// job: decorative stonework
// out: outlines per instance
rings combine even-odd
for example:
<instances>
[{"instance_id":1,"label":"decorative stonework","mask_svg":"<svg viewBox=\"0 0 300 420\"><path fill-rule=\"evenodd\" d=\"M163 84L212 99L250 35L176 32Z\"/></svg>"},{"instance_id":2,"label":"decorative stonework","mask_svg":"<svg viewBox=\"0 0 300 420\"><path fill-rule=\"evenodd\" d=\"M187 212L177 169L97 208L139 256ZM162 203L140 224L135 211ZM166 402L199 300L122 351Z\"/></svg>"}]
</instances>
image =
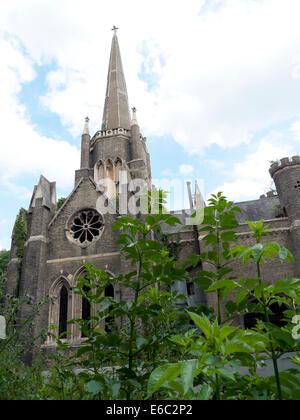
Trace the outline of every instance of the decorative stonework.
<instances>
[{"instance_id":1,"label":"decorative stonework","mask_svg":"<svg viewBox=\"0 0 300 420\"><path fill-rule=\"evenodd\" d=\"M69 220L68 225L66 232L68 239L72 242L78 245L83 248L87 247L99 239L102 233L104 227L103 220L103 216L94 209L85 209L79 211Z\"/></svg>"},{"instance_id":2,"label":"decorative stonework","mask_svg":"<svg viewBox=\"0 0 300 420\"><path fill-rule=\"evenodd\" d=\"M131 133L130 130L122 128L116 128L118 129L101 130L96 132L93 138L92 139L92 143L99 138L114 136L123 135L129 138Z\"/></svg>"}]
</instances>

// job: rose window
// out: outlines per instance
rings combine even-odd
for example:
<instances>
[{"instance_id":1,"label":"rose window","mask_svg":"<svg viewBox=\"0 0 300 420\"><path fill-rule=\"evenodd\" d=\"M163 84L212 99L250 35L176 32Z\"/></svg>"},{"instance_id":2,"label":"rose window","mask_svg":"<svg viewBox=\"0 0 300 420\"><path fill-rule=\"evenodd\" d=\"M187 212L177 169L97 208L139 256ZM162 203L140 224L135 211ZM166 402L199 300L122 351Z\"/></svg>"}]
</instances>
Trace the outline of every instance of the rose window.
<instances>
[{"instance_id":1,"label":"rose window","mask_svg":"<svg viewBox=\"0 0 300 420\"><path fill-rule=\"evenodd\" d=\"M68 231L70 239L75 242L82 247L86 247L99 238L103 229L103 219L101 215L97 211L93 209L87 209L79 212L72 218Z\"/></svg>"}]
</instances>

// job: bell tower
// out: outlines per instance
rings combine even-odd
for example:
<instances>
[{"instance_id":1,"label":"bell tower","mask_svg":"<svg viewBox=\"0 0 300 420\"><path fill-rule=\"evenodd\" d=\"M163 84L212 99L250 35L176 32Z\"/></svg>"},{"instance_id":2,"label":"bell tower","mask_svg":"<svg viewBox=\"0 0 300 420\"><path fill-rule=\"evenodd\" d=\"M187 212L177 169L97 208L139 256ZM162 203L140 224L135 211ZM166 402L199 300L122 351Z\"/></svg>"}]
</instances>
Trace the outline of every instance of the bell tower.
<instances>
[{"instance_id":1,"label":"bell tower","mask_svg":"<svg viewBox=\"0 0 300 420\"><path fill-rule=\"evenodd\" d=\"M127 90L117 33L117 29L114 25L108 72L106 92L101 129L91 138L88 126L89 119L86 118L84 129L82 136L81 151L81 169L76 171L75 184L83 177L90 176L97 183L106 178L112 179L117 185L119 181L118 177L121 170L127 172L128 182L132 179L141 179L146 182L147 188L151 188L151 180L150 157L146 143L146 139L141 135L139 126L137 121L136 108L132 108L132 116L130 110Z\"/></svg>"}]
</instances>

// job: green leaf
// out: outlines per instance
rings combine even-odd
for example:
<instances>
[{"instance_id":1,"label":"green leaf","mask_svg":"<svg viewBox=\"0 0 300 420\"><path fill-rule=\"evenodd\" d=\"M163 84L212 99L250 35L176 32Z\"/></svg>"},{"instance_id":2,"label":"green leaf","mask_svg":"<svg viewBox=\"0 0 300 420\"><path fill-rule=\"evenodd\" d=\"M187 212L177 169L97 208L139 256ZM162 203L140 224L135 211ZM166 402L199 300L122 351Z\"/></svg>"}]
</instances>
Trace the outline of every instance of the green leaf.
<instances>
[{"instance_id":1,"label":"green leaf","mask_svg":"<svg viewBox=\"0 0 300 420\"><path fill-rule=\"evenodd\" d=\"M192 312L186 311L191 318L195 323L203 332L208 340L211 335L211 324L208 318L204 315L201 316L197 314Z\"/></svg>"},{"instance_id":2,"label":"green leaf","mask_svg":"<svg viewBox=\"0 0 300 420\"><path fill-rule=\"evenodd\" d=\"M236 295L236 302L238 306L249 294L249 291L247 290L241 289L243 290L239 290Z\"/></svg>"},{"instance_id":3,"label":"green leaf","mask_svg":"<svg viewBox=\"0 0 300 420\"><path fill-rule=\"evenodd\" d=\"M223 280L219 280L213 283L207 291L208 292L212 292L217 290L226 288L226 289L230 288L232 292L234 290L239 286L232 280L228 279L221 279Z\"/></svg>"},{"instance_id":4,"label":"green leaf","mask_svg":"<svg viewBox=\"0 0 300 420\"><path fill-rule=\"evenodd\" d=\"M147 340L143 337L139 336L141 337L139 337L136 339L137 349L140 350L142 346L148 344L148 340Z\"/></svg>"},{"instance_id":5,"label":"green leaf","mask_svg":"<svg viewBox=\"0 0 300 420\"><path fill-rule=\"evenodd\" d=\"M99 392L103 391L103 384L97 381L93 380L89 382L85 385L85 390L90 394L94 396L95 395L99 394Z\"/></svg>"},{"instance_id":6,"label":"green leaf","mask_svg":"<svg viewBox=\"0 0 300 420\"><path fill-rule=\"evenodd\" d=\"M223 241L234 242L235 242L237 237L235 232L231 231L226 231L221 234L221 238Z\"/></svg>"},{"instance_id":7,"label":"green leaf","mask_svg":"<svg viewBox=\"0 0 300 420\"><path fill-rule=\"evenodd\" d=\"M206 235L202 240L206 242L206 245L216 245L217 243L217 236L214 234L208 234L210 235Z\"/></svg>"},{"instance_id":8,"label":"green leaf","mask_svg":"<svg viewBox=\"0 0 300 420\"><path fill-rule=\"evenodd\" d=\"M259 284L255 289L254 294L257 299L260 300L262 299L262 294L265 287L265 285L263 284Z\"/></svg>"},{"instance_id":9,"label":"green leaf","mask_svg":"<svg viewBox=\"0 0 300 420\"><path fill-rule=\"evenodd\" d=\"M198 278L193 278L193 283L197 284L198 288L198 289L206 291L211 285L212 284L212 280L210 278L206 277L196 277Z\"/></svg>"},{"instance_id":10,"label":"green leaf","mask_svg":"<svg viewBox=\"0 0 300 420\"><path fill-rule=\"evenodd\" d=\"M233 314L237 309L237 307L236 303L230 300L231 301L226 302L225 307L229 314Z\"/></svg>"},{"instance_id":11,"label":"green leaf","mask_svg":"<svg viewBox=\"0 0 300 420\"><path fill-rule=\"evenodd\" d=\"M167 382L168 382L173 380L180 375L181 371L181 363L168 363L155 369L151 374L148 382L147 391L147 398L148 398L161 387Z\"/></svg>"},{"instance_id":12,"label":"green leaf","mask_svg":"<svg viewBox=\"0 0 300 420\"><path fill-rule=\"evenodd\" d=\"M118 396L120 389L120 387L121 383L119 382L114 382L110 385L109 390L110 388L111 397L114 399L116 399Z\"/></svg>"},{"instance_id":13,"label":"green leaf","mask_svg":"<svg viewBox=\"0 0 300 420\"><path fill-rule=\"evenodd\" d=\"M202 386L200 391L197 395L197 399L201 401L206 401L211 399L213 395L214 390L213 389L210 385L206 384Z\"/></svg>"},{"instance_id":14,"label":"green leaf","mask_svg":"<svg viewBox=\"0 0 300 420\"><path fill-rule=\"evenodd\" d=\"M234 338L226 343L225 346L225 351L226 355L229 355L235 353L250 353L254 352L254 348L245 342L236 338Z\"/></svg>"},{"instance_id":15,"label":"green leaf","mask_svg":"<svg viewBox=\"0 0 300 420\"><path fill-rule=\"evenodd\" d=\"M222 376L233 381L235 381L235 377L234 372L226 368L218 368L213 370L215 371L215 372L220 374Z\"/></svg>"},{"instance_id":16,"label":"green leaf","mask_svg":"<svg viewBox=\"0 0 300 420\"><path fill-rule=\"evenodd\" d=\"M252 250L252 254L254 259L256 263L260 260L263 248L263 245L259 243L255 245L251 248Z\"/></svg>"},{"instance_id":17,"label":"green leaf","mask_svg":"<svg viewBox=\"0 0 300 420\"><path fill-rule=\"evenodd\" d=\"M99 312L102 312L109 308L112 304L112 299L107 298L103 300L102 301L99 306Z\"/></svg>"},{"instance_id":18,"label":"green leaf","mask_svg":"<svg viewBox=\"0 0 300 420\"><path fill-rule=\"evenodd\" d=\"M184 392L185 395L193 386L194 376L197 366L198 362L195 360L191 361L190 361L182 363L181 376Z\"/></svg>"},{"instance_id":19,"label":"green leaf","mask_svg":"<svg viewBox=\"0 0 300 420\"><path fill-rule=\"evenodd\" d=\"M220 337L221 341L223 341L229 336L235 332L238 328L239 327L232 327L228 325L224 325L220 330Z\"/></svg>"}]
</instances>

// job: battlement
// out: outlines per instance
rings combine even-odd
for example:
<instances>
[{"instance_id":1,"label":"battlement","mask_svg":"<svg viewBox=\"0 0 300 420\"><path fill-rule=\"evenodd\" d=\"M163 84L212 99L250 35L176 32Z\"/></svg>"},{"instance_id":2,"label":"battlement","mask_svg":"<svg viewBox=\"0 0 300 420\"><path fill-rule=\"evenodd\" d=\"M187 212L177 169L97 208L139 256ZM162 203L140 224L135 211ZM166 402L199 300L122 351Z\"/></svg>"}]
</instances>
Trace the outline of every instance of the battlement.
<instances>
[{"instance_id":1,"label":"battlement","mask_svg":"<svg viewBox=\"0 0 300 420\"><path fill-rule=\"evenodd\" d=\"M292 166L296 165L300 165L300 156L294 156L291 158L287 157L283 158L278 161L272 163L270 168L269 171L271 176L273 177L275 173L279 170L283 169L283 168Z\"/></svg>"}]
</instances>

